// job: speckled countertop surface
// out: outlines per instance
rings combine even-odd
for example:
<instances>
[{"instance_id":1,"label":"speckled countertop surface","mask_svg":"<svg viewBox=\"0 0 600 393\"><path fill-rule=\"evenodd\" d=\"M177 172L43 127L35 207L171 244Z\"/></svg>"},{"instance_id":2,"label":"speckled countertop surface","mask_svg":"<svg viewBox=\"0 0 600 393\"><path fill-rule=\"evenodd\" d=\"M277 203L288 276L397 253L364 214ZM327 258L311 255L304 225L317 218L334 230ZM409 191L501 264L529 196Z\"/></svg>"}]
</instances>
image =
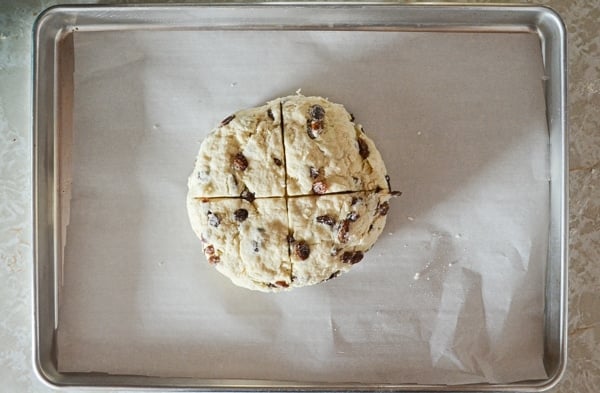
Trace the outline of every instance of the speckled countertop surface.
<instances>
[{"instance_id":1,"label":"speckled countertop surface","mask_svg":"<svg viewBox=\"0 0 600 393\"><path fill-rule=\"evenodd\" d=\"M0 392L47 392L51 390L35 379L31 365L31 288L32 264L30 203L31 199L31 42L32 23L40 11L58 2L40 0L0 1L0 382ZM564 378L551 392L596 392L600 387L600 36L597 31L600 18L600 0L551 0L540 2L554 8L564 19L568 32L570 161L570 257L569 280L569 338L568 367Z\"/></svg>"}]
</instances>

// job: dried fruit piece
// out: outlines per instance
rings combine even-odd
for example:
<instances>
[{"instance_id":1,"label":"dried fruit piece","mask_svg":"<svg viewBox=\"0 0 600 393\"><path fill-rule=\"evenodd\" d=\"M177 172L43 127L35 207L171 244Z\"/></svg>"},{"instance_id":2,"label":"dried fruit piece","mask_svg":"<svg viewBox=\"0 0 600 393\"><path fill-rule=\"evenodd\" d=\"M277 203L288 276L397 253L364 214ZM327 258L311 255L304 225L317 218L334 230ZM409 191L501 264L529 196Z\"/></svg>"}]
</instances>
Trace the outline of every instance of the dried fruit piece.
<instances>
[{"instance_id":1,"label":"dried fruit piece","mask_svg":"<svg viewBox=\"0 0 600 393\"><path fill-rule=\"evenodd\" d=\"M270 118L268 119L274 120L274 116L272 110L269 108L267 111L267 116Z\"/></svg>"},{"instance_id":2,"label":"dried fruit piece","mask_svg":"<svg viewBox=\"0 0 600 393\"><path fill-rule=\"evenodd\" d=\"M313 105L309 108L309 117L315 120L320 120L324 119L325 115L325 111L323 107L317 104Z\"/></svg>"},{"instance_id":3,"label":"dried fruit piece","mask_svg":"<svg viewBox=\"0 0 600 393\"><path fill-rule=\"evenodd\" d=\"M308 120L307 123L307 132L310 138L312 139L316 139L323 132L324 128L323 120Z\"/></svg>"},{"instance_id":4,"label":"dried fruit piece","mask_svg":"<svg viewBox=\"0 0 600 393\"><path fill-rule=\"evenodd\" d=\"M357 138L358 147L359 151L359 155L364 159L368 158L368 157L370 153L368 146L365 140L361 138Z\"/></svg>"},{"instance_id":5,"label":"dried fruit piece","mask_svg":"<svg viewBox=\"0 0 600 393\"><path fill-rule=\"evenodd\" d=\"M309 108L309 118L307 121L307 132L310 138L314 139L318 136L323 132L324 124L325 111L323 107L319 105L315 104Z\"/></svg>"},{"instance_id":6,"label":"dried fruit piece","mask_svg":"<svg viewBox=\"0 0 600 393\"><path fill-rule=\"evenodd\" d=\"M239 222L242 222L246 220L248 216L248 212L246 209L240 208L241 209L237 209L234 213L234 219Z\"/></svg>"},{"instance_id":7,"label":"dried fruit piece","mask_svg":"<svg viewBox=\"0 0 600 393\"><path fill-rule=\"evenodd\" d=\"M228 124L235 118L235 114L234 114L232 115L231 115L222 120L220 124L222 126L224 126Z\"/></svg>"},{"instance_id":8,"label":"dried fruit piece","mask_svg":"<svg viewBox=\"0 0 600 393\"><path fill-rule=\"evenodd\" d=\"M362 260L364 255L362 251L357 251L351 252L347 251L346 253L345 251L341 257L342 262L344 263L348 263L353 265L361 261Z\"/></svg>"},{"instance_id":9,"label":"dried fruit piece","mask_svg":"<svg viewBox=\"0 0 600 393\"><path fill-rule=\"evenodd\" d=\"M277 166L281 166L282 165L282 161L279 158L273 157L274 162Z\"/></svg>"},{"instance_id":10,"label":"dried fruit piece","mask_svg":"<svg viewBox=\"0 0 600 393\"><path fill-rule=\"evenodd\" d=\"M323 281L327 281L335 278L339 276L341 272L340 270L333 272L326 280Z\"/></svg>"},{"instance_id":11,"label":"dried fruit piece","mask_svg":"<svg viewBox=\"0 0 600 393\"><path fill-rule=\"evenodd\" d=\"M320 170L316 168L311 166L309 169L310 177L313 179L315 179L319 177L321 172Z\"/></svg>"},{"instance_id":12,"label":"dried fruit piece","mask_svg":"<svg viewBox=\"0 0 600 393\"><path fill-rule=\"evenodd\" d=\"M312 189L315 194L325 194L327 191L327 185L324 181L320 180L316 181L315 181L312 186Z\"/></svg>"},{"instance_id":13,"label":"dried fruit piece","mask_svg":"<svg viewBox=\"0 0 600 393\"><path fill-rule=\"evenodd\" d=\"M378 206L377 210L379 214L379 215L384 216L388 213L389 209L389 203L386 201L385 201Z\"/></svg>"},{"instance_id":14,"label":"dried fruit piece","mask_svg":"<svg viewBox=\"0 0 600 393\"><path fill-rule=\"evenodd\" d=\"M312 120L310 123L310 127L314 134L318 136L319 135L323 128L323 121L321 120Z\"/></svg>"},{"instance_id":15,"label":"dried fruit piece","mask_svg":"<svg viewBox=\"0 0 600 393\"><path fill-rule=\"evenodd\" d=\"M344 243L348 242L349 232L350 220L347 219L342 221L339 227L337 237L339 242Z\"/></svg>"},{"instance_id":16,"label":"dried fruit piece","mask_svg":"<svg viewBox=\"0 0 600 393\"><path fill-rule=\"evenodd\" d=\"M239 170L237 171L242 171L246 170L248 166L248 162L245 156L240 152L241 153L237 153L234 157L233 164L234 169Z\"/></svg>"},{"instance_id":17,"label":"dried fruit piece","mask_svg":"<svg viewBox=\"0 0 600 393\"><path fill-rule=\"evenodd\" d=\"M328 215L320 215L322 216L317 216L316 219L317 222L331 226L334 226L336 222L336 220Z\"/></svg>"},{"instance_id":18,"label":"dried fruit piece","mask_svg":"<svg viewBox=\"0 0 600 393\"><path fill-rule=\"evenodd\" d=\"M220 257L215 253L215 249L213 245L209 245L204 248L204 252L207 257L209 264L213 264L213 265L219 262L220 262Z\"/></svg>"},{"instance_id":19,"label":"dried fruit piece","mask_svg":"<svg viewBox=\"0 0 600 393\"><path fill-rule=\"evenodd\" d=\"M275 285L280 287L287 288L289 287L289 284L285 281L277 281L276 280Z\"/></svg>"},{"instance_id":20,"label":"dried fruit piece","mask_svg":"<svg viewBox=\"0 0 600 393\"><path fill-rule=\"evenodd\" d=\"M255 199L255 194L251 192L246 188L245 188L240 195L241 198L246 200L249 202L253 202Z\"/></svg>"},{"instance_id":21,"label":"dried fruit piece","mask_svg":"<svg viewBox=\"0 0 600 393\"><path fill-rule=\"evenodd\" d=\"M310 248L308 244L304 241L302 240L295 244L294 248L294 252L297 257L302 260L306 260L309 257L310 253Z\"/></svg>"},{"instance_id":22,"label":"dried fruit piece","mask_svg":"<svg viewBox=\"0 0 600 393\"><path fill-rule=\"evenodd\" d=\"M208 211L207 215L208 219L208 224L216 228L217 227L218 227L220 223L220 219L219 216L211 211Z\"/></svg>"},{"instance_id":23,"label":"dried fruit piece","mask_svg":"<svg viewBox=\"0 0 600 393\"><path fill-rule=\"evenodd\" d=\"M352 222L353 222L357 221L360 216L358 213L354 212L350 212L347 216L346 219Z\"/></svg>"}]
</instances>

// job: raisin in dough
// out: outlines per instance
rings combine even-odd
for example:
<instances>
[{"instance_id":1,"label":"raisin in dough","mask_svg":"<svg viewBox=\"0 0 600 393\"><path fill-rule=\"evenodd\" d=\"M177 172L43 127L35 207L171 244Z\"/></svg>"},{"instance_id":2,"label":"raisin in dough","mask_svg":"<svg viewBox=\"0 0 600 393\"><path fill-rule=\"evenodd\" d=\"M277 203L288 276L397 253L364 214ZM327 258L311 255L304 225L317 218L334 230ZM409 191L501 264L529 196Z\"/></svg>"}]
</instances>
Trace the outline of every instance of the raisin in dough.
<instances>
[{"instance_id":1,"label":"raisin in dough","mask_svg":"<svg viewBox=\"0 0 600 393\"><path fill-rule=\"evenodd\" d=\"M372 141L362 130L361 125L356 125L351 121L352 117L342 105L332 103L322 97L306 97L298 95L283 98L284 145L286 154L287 188L287 195L305 195L315 193L319 194L349 191L362 191L388 188L385 178L386 170L380 154Z\"/></svg>"},{"instance_id":2,"label":"raisin in dough","mask_svg":"<svg viewBox=\"0 0 600 393\"><path fill-rule=\"evenodd\" d=\"M201 145L194 170L188 181L189 192L194 197L214 197L239 196L243 193L257 197L283 196L285 191L285 176L284 159L280 118L280 100L274 100L260 107L240 111L222 121L221 125L211 132Z\"/></svg>"},{"instance_id":3,"label":"raisin in dough","mask_svg":"<svg viewBox=\"0 0 600 393\"><path fill-rule=\"evenodd\" d=\"M372 247L383 230L388 212L390 193L360 192L356 193L289 198L288 203L288 214L292 239L291 248L291 260L293 276L292 286L297 287L315 284L336 276L347 271L355 264L361 261L365 253Z\"/></svg>"},{"instance_id":4,"label":"raisin in dough","mask_svg":"<svg viewBox=\"0 0 600 393\"><path fill-rule=\"evenodd\" d=\"M250 289L269 292L283 290L289 287L291 279L291 270L287 240L288 222L285 199L277 198L257 199L251 203L241 198L219 199L199 199L188 196L188 212L193 230L201 240L204 253L209 263L214 265L217 270L229 278L236 285Z\"/></svg>"}]
</instances>

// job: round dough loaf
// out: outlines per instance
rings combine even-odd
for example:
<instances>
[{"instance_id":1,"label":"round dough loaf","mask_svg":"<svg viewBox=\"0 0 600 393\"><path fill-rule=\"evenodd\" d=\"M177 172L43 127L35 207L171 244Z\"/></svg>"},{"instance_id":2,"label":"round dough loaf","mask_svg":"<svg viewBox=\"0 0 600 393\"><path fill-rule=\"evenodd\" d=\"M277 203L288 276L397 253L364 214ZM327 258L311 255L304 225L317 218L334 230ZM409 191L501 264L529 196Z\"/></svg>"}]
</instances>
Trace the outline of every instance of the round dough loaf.
<instances>
[{"instance_id":1,"label":"round dough loaf","mask_svg":"<svg viewBox=\"0 0 600 393\"><path fill-rule=\"evenodd\" d=\"M206 260L239 287L268 292L276 292L323 282L338 276L363 259L364 255L374 244L384 228L392 193L382 158L374 144L343 106L319 97L296 95L274 100L261 107L239 111L223 120L203 141L194 169L188 181L187 208L193 230L201 240Z\"/></svg>"}]
</instances>

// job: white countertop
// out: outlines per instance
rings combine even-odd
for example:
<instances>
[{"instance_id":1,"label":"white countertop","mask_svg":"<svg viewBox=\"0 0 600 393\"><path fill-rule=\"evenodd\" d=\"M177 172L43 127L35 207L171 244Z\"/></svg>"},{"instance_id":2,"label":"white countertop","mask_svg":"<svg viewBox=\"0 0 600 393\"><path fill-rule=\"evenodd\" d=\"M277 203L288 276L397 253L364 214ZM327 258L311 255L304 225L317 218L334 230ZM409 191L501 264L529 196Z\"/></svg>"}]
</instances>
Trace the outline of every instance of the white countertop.
<instances>
[{"instance_id":1,"label":"white countertop","mask_svg":"<svg viewBox=\"0 0 600 393\"><path fill-rule=\"evenodd\" d=\"M0 349L0 392L45 392L53 391L36 379L31 366L31 292L32 270L31 223L31 62L32 45L31 33L34 20L41 11L58 2L42 0L8 1L0 3ZM552 392L596 392L600 383L600 248L600 37L597 33L597 18L600 13L600 3L596 0L582 0L575 2L563 0L552 0L542 2L553 7L565 20L569 36L569 115L571 137L570 148L570 199L569 340L568 368L563 380Z\"/></svg>"}]
</instances>

